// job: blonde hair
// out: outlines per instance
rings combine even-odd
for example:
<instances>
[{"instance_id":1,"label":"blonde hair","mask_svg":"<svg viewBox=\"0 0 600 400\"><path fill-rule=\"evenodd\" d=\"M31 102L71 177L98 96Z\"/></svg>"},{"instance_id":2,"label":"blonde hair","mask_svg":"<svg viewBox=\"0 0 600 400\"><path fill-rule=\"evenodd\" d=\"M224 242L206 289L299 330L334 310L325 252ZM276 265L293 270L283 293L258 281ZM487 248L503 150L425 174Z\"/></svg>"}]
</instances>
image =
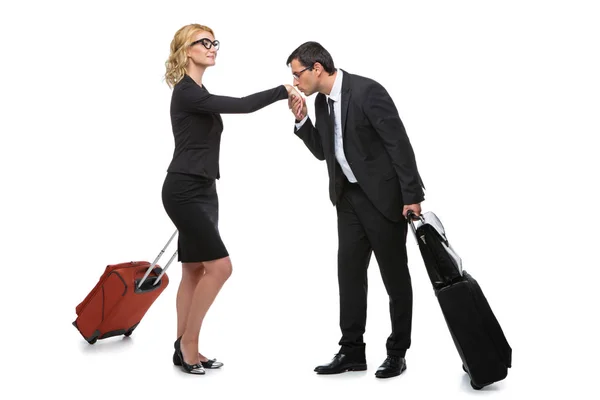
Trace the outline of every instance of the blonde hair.
<instances>
[{"instance_id":1,"label":"blonde hair","mask_svg":"<svg viewBox=\"0 0 600 400\"><path fill-rule=\"evenodd\" d=\"M203 31L208 32L214 36L214 33L212 29L206 26L198 24L189 24L179 29L175 34L170 45L170 55L165 63L166 71L164 77L170 88L172 88L184 77L188 60L187 53L187 49L195 35L199 32Z\"/></svg>"}]
</instances>

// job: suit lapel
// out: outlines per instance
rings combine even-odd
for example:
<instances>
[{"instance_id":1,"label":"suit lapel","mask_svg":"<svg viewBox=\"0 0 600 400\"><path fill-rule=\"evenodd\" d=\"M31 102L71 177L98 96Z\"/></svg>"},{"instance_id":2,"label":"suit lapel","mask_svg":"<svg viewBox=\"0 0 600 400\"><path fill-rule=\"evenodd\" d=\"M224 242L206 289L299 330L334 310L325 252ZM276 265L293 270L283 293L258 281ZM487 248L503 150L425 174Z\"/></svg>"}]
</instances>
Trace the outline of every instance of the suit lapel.
<instances>
[{"instance_id":1,"label":"suit lapel","mask_svg":"<svg viewBox=\"0 0 600 400\"><path fill-rule=\"evenodd\" d=\"M343 71L343 76L341 94L342 99L341 110L342 137L346 138L345 137L346 129L346 123L348 115L348 109L351 96L350 79L349 74L345 71L341 70Z\"/></svg>"}]
</instances>

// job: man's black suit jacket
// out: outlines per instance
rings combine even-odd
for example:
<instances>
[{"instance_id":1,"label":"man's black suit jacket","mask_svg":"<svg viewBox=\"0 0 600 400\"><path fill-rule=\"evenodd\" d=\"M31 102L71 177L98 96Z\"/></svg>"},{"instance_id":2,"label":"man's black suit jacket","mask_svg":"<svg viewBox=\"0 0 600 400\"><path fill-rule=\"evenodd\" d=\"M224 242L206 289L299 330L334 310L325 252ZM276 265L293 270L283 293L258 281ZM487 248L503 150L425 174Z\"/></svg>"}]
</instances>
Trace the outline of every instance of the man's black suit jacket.
<instances>
[{"instance_id":1,"label":"man's black suit jacket","mask_svg":"<svg viewBox=\"0 0 600 400\"><path fill-rule=\"evenodd\" d=\"M418 171L412 147L394 103L385 88L374 80L343 71L341 95L341 117L344 153L349 165L362 189L378 210L387 218L395 222L401 219L404 205L420 203L424 200L423 183ZM335 157L333 126L330 121L326 95L319 93L315 100L316 122L314 126L309 117L296 132L317 159L326 161L329 175L329 189L331 202L335 205L339 202L345 179Z\"/></svg>"}]
</instances>

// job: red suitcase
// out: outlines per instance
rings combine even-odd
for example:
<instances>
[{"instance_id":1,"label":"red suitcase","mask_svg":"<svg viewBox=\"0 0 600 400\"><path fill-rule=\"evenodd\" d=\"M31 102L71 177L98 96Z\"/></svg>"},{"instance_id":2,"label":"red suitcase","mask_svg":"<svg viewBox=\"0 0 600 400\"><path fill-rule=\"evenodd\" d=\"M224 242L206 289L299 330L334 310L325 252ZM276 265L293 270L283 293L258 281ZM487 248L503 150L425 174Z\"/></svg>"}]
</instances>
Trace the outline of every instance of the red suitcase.
<instances>
[{"instance_id":1,"label":"red suitcase","mask_svg":"<svg viewBox=\"0 0 600 400\"><path fill-rule=\"evenodd\" d=\"M168 285L169 280L165 272L177 254L176 250L163 270L157 263L166 249L177 233L176 230L152 264L146 261L134 261L118 264L108 265L94 288L76 308L77 317L73 324L89 344L94 344L97 340L121 335L130 336L153 303Z\"/></svg>"}]
</instances>

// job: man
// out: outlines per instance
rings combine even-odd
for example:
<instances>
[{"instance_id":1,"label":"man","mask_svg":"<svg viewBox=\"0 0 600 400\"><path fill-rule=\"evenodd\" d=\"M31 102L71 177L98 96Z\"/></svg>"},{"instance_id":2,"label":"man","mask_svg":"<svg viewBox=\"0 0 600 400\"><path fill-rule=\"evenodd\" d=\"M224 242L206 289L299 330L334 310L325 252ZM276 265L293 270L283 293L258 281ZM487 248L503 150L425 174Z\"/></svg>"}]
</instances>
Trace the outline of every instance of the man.
<instances>
[{"instance_id":1,"label":"man","mask_svg":"<svg viewBox=\"0 0 600 400\"><path fill-rule=\"evenodd\" d=\"M423 185L417 169L414 153L394 103L385 89L376 81L336 69L330 53L317 42L305 42L288 57L287 65L291 67L295 86L307 96L318 92L315 101L316 120L314 126L308 115L305 101L301 98L290 99L290 107L294 113L302 107L294 130L317 159L326 161L329 175L329 192L332 203L336 206L338 221L338 276L340 307L341 348L331 362L314 368L318 374L332 374L355 370L366 370L365 344L363 338L366 322L367 300L367 268L374 251L389 298L392 332L386 342L387 358L375 373L376 377L385 378L400 375L406 368L405 354L410 345L412 313L412 290L406 255L407 213L409 209L420 215L421 209L420 203L424 200Z\"/></svg>"}]
</instances>

